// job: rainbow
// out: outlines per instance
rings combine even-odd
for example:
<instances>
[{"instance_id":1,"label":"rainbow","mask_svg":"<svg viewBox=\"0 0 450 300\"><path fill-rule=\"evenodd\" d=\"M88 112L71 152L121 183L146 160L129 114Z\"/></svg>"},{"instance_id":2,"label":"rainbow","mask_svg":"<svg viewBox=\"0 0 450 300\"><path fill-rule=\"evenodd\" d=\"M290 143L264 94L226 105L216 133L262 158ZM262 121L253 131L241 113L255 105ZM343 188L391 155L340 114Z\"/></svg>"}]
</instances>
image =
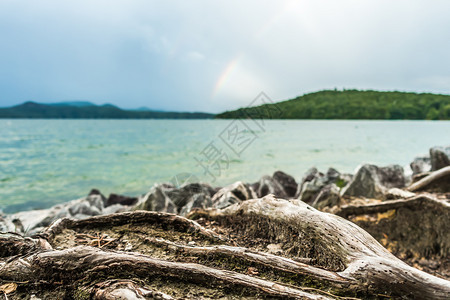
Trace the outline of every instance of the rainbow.
<instances>
[{"instance_id":1,"label":"rainbow","mask_svg":"<svg viewBox=\"0 0 450 300\"><path fill-rule=\"evenodd\" d=\"M241 51L238 55L235 56L232 60L227 63L225 68L224 68L214 86L212 94L212 99L214 99L231 76L233 72L238 66L240 61L244 58L245 51ZM273 17L269 19L269 21L262 26L260 30L258 30L251 40L257 40L261 38L281 17L284 13L293 9L293 5L297 5L296 1L288 1L283 5L281 9L276 12Z\"/></svg>"}]
</instances>

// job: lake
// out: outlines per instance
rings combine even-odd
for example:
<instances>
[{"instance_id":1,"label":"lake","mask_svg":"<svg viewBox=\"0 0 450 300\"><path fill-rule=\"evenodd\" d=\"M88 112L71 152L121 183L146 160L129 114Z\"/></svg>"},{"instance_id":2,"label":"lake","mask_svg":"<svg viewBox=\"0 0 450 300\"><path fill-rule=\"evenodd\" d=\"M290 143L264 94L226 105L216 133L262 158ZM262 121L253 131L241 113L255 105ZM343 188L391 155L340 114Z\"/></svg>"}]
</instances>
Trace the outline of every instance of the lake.
<instances>
[{"instance_id":1,"label":"lake","mask_svg":"<svg viewBox=\"0 0 450 300\"><path fill-rule=\"evenodd\" d=\"M333 167L342 172L352 172L362 162L384 165L396 163L406 167L416 156L427 153L430 146L450 144L450 121L390 121L328 120L275 120L265 121L243 120L26 120L0 119L0 209L9 213L21 210L50 207L55 204L85 196L92 188L96 188L106 195L112 192L131 196L146 193L154 183L173 181L174 176L192 174L192 178L215 185L226 185L238 180L254 182L262 176L280 170L292 175L299 181L306 170L314 166L325 172L328 167Z\"/></svg>"}]
</instances>

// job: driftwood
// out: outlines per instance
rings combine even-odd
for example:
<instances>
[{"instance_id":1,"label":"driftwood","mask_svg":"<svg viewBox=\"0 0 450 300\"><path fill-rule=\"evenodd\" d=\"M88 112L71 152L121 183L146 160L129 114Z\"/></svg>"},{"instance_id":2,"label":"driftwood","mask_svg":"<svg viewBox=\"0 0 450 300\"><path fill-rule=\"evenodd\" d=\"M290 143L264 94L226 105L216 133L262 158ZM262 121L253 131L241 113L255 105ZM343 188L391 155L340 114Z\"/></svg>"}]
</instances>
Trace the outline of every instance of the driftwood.
<instances>
[{"instance_id":1,"label":"driftwood","mask_svg":"<svg viewBox=\"0 0 450 300\"><path fill-rule=\"evenodd\" d=\"M448 166L443 168L436 171L432 172L427 176L409 186L407 190L412 192L420 190L441 179L445 177L450 177L450 166Z\"/></svg>"},{"instance_id":2,"label":"driftwood","mask_svg":"<svg viewBox=\"0 0 450 300\"><path fill-rule=\"evenodd\" d=\"M42 299L140 299L219 298L224 297L247 298L321 299L373 298L396 297L422 299L448 299L450 295L450 282L433 276L409 266L391 254L370 235L354 224L338 216L320 212L300 201L289 201L267 196L261 199L250 200L221 210L207 210L192 212L191 217L200 217L205 226L191 220L171 214L139 211L94 217L83 220L58 220L40 235L28 238L12 234L0 234L0 300L2 292L10 299L29 299L31 293ZM266 250L275 243L281 244L276 255ZM4 284L16 284L12 289L1 291Z\"/></svg>"},{"instance_id":3,"label":"driftwood","mask_svg":"<svg viewBox=\"0 0 450 300\"><path fill-rule=\"evenodd\" d=\"M394 209L405 207L416 207L420 205L425 205L429 207L434 207L438 209L450 209L450 203L435 198L425 194L415 196L408 199L391 200L379 203L370 204L364 205L347 205L343 206L335 212L335 214L343 217L347 217L350 215L356 215L371 214L383 212Z\"/></svg>"},{"instance_id":4,"label":"driftwood","mask_svg":"<svg viewBox=\"0 0 450 300\"><path fill-rule=\"evenodd\" d=\"M450 202L439 199L430 194L422 194L406 199L392 200L378 203L363 205L345 205L334 213L350 220L368 232L379 241L393 253L408 260L410 264L423 260L431 259L434 267L428 272L449 278L448 265L450 265L450 223ZM431 263L424 262L425 266Z\"/></svg>"},{"instance_id":5,"label":"driftwood","mask_svg":"<svg viewBox=\"0 0 450 300\"><path fill-rule=\"evenodd\" d=\"M53 240L54 236L65 229L88 228L99 228L107 226L114 226L140 224L156 224L162 228L174 228L178 231L193 233L198 234L208 239L217 240L222 240L223 238L212 231L208 230L201 226L196 222L174 214L149 211L135 211L133 212L126 212L108 215L97 216L86 219L77 220L66 218L60 219L51 224L49 227L39 234L35 236L49 241Z\"/></svg>"},{"instance_id":6,"label":"driftwood","mask_svg":"<svg viewBox=\"0 0 450 300\"><path fill-rule=\"evenodd\" d=\"M336 274L350 280L361 289L366 289L388 294L397 293L419 299L447 299L450 295L450 282L430 275L409 266L391 254L372 237L366 232L354 224L337 216L320 212L300 201L290 201L275 199L271 197L246 201L239 206L235 205L220 211L212 210L208 212L211 217L222 221L237 224L249 234L264 236L274 241L291 239L295 238L300 252L307 250L306 255L314 257L323 267L334 268L338 269ZM310 248L315 249L311 254ZM293 236L294 231L298 236Z\"/></svg>"}]
</instances>

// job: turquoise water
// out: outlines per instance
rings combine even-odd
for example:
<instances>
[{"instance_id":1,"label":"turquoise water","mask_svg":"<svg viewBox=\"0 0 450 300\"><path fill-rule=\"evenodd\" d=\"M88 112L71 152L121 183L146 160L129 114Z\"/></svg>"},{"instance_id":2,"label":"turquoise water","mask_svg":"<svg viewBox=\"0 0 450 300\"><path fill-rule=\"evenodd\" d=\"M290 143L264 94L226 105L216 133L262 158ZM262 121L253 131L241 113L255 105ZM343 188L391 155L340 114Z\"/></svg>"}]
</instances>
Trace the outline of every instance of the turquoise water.
<instances>
[{"instance_id":1,"label":"turquoise water","mask_svg":"<svg viewBox=\"0 0 450 300\"><path fill-rule=\"evenodd\" d=\"M199 180L217 185L224 185L239 180L251 182L258 180L263 174L271 174L277 170L283 170L299 180L307 169L314 166L324 170L331 166L343 172L352 172L362 161L382 165L397 163L406 166L415 156L427 153L430 146L450 144L450 121L355 121L277 120L258 123L248 120L243 122L227 120L4 120L0 122L0 208L6 212L45 207L84 196L92 188L99 188L104 194L115 193L134 195L145 193L155 182L166 182L179 173L193 173ZM207 174L196 158L209 170Z\"/></svg>"}]
</instances>

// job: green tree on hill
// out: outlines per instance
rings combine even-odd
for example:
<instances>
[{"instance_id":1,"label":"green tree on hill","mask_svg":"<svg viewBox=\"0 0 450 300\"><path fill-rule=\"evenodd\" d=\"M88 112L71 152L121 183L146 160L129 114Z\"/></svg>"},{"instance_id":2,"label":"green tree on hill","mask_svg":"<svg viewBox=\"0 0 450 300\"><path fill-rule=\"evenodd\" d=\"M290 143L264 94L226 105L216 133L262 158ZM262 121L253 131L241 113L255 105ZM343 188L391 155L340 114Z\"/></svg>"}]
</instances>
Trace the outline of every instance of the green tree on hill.
<instances>
[{"instance_id":1,"label":"green tree on hill","mask_svg":"<svg viewBox=\"0 0 450 300\"><path fill-rule=\"evenodd\" d=\"M450 96L426 93L424 94L400 92L391 92L347 90L342 91L330 90L327 90L308 94L289 100L267 105L270 106L276 106L280 112L276 117L280 119L401 119L406 119L417 120L421 119L438 120L450 120ZM262 107L251 107L249 108L243 108L233 111L228 111L217 115L216 118L233 118L254 117L258 115L257 112ZM267 118L265 115L260 118Z\"/></svg>"}]
</instances>

